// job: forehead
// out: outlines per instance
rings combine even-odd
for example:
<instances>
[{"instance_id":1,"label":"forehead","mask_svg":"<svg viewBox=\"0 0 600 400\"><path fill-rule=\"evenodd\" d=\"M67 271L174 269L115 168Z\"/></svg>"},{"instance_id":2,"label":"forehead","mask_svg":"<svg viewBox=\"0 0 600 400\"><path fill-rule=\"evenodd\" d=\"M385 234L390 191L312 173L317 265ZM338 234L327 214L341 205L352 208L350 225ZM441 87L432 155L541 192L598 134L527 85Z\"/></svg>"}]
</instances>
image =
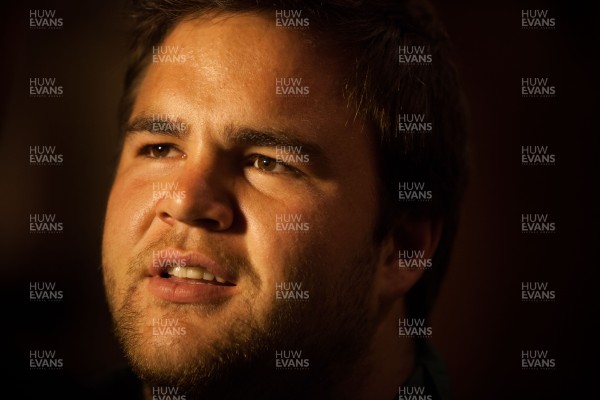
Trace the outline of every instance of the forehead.
<instances>
[{"instance_id":1,"label":"forehead","mask_svg":"<svg viewBox=\"0 0 600 400\"><path fill-rule=\"evenodd\" d=\"M265 67L274 68L273 71L289 71L289 68L295 69L299 64L310 64L318 59L317 55L319 39L300 31L278 27L274 24L274 20L268 13L244 13L240 14L218 13L211 13L195 18L189 18L177 24L171 32L165 39L165 44L188 46L191 51L197 50L208 57L192 59L196 66L204 66L210 69L210 60L217 60L224 65L229 61L245 59L246 65L231 65L237 67Z\"/></svg>"},{"instance_id":2,"label":"forehead","mask_svg":"<svg viewBox=\"0 0 600 400\"><path fill-rule=\"evenodd\" d=\"M315 128L331 121L332 114L345 121L351 115L342 97L343 78L335 58L330 55L319 38L276 26L274 17L269 14L248 14L207 15L178 23L162 43L152 48L152 59L140 86L139 95L133 111L160 112L151 109L168 105L169 109L190 117L210 111L212 120L216 121L220 117L224 118L228 111L234 111L237 118L252 118L268 113L270 118L286 119L292 117L294 123L301 121Z\"/></svg>"}]
</instances>

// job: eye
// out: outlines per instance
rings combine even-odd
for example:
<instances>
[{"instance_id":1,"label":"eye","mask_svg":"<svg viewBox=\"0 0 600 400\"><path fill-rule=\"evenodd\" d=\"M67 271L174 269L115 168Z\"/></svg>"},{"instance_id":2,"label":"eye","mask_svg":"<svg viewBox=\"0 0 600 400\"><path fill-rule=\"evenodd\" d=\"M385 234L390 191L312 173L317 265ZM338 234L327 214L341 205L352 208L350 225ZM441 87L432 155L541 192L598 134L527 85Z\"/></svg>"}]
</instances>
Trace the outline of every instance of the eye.
<instances>
[{"instance_id":1,"label":"eye","mask_svg":"<svg viewBox=\"0 0 600 400\"><path fill-rule=\"evenodd\" d=\"M252 166L257 169L267 172L274 173L280 173L289 172L293 169L287 165L281 162L279 162L272 158L261 155L254 155L252 161L253 161Z\"/></svg>"},{"instance_id":2,"label":"eye","mask_svg":"<svg viewBox=\"0 0 600 400\"><path fill-rule=\"evenodd\" d=\"M166 158L173 155L172 154L175 149L173 145L169 144L153 144L144 146L140 151L140 154L150 158Z\"/></svg>"}]
</instances>

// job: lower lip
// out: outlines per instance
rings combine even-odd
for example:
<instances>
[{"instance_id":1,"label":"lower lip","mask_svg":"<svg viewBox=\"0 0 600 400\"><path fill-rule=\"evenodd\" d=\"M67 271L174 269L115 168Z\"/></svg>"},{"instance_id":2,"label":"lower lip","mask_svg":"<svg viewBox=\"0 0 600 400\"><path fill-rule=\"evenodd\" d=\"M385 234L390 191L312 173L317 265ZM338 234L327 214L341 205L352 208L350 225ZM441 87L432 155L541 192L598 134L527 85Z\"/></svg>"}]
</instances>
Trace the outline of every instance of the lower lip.
<instances>
[{"instance_id":1,"label":"lower lip","mask_svg":"<svg viewBox=\"0 0 600 400\"><path fill-rule=\"evenodd\" d=\"M204 303L208 304L221 302L231 297L235 294L236 286L221 286L208 284L189 282L188 280L175 278L165 278L158 276L149 277L149 284L148 288L151 294L164 300L177 303Z\"/></svg>"}]
</instances>

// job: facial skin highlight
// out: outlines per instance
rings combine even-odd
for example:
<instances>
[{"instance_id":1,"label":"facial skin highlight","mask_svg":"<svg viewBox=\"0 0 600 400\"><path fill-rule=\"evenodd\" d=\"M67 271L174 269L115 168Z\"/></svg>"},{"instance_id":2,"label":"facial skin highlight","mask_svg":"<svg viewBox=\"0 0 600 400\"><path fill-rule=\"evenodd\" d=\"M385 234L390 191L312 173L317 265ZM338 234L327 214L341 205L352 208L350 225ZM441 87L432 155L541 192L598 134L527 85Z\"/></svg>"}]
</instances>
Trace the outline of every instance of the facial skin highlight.
<instances>
[{"instance_id":1,"label":"facial skin highlight","mask_svg":"<svg viewBox=\"0 0 600 400\"><path fill-rule=\"evenodd\" d=\"M364 357L381 320L381 302L392 290L383 283L382 265L387 264L393 247L372 242L378 213L378 180L373 143L368 130L342 98L341 71L325 47L294 31L277 28L268 14L223 14L198 17L179 22L161 45L186 55L185 62L151 62L140 84L107 207L103 244L103 267L106 290L117 334L134 368L148 384L182 386L190 395L215 396L227 385L228 393L293 398L318 394L315 398L326 398L332 382L345 375L356 360ZM151 267L160 251L177 255L177 262L189 262L200 253L200 264L213 264L228 280L227 286L213 285L199 294L159 283L172 279L153 274ZM275 367L275 350L300 350L311 363L307 371L278 371ZM299 282L311 294L307 301L276 300L276 283ZM277 78L300 78L310 89L308 96L290 97L276 95ZM299 145L310 162L276 163L279 146ZM295 215L310 226L308 231L276 230L277 217ZM152 328L163 321L185 328L185 335L156 335ZM184 196L153 196L153 187L173 186ZM306 381L314 385L293 393L285 393L290 384ZM179 130L156 128L151 118L170 121Z\"/></svg>"}]
</instances>

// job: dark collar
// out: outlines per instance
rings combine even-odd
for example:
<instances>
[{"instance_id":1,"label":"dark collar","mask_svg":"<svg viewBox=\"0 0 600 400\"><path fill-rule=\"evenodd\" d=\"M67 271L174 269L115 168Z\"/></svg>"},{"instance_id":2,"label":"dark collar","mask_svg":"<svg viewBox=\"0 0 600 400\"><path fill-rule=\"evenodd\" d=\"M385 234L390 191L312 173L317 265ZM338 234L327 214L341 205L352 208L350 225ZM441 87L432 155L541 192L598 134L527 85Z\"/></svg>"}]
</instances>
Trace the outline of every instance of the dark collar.
<instances>
[{"instance_id":1,"label":"dark collar","mask_svg":"<svg viewBox=\"0 0 600 400\"><path fill-rule=\"evenodd\" d=\"M429 343L423 340L418 340L416 348L416 363L414 372L409 378L404 385L399 388L399 393L397 399L402 400L448 400L451 398L447 371L444 362L440 356Z\"/></svg>"}]
</instances>

